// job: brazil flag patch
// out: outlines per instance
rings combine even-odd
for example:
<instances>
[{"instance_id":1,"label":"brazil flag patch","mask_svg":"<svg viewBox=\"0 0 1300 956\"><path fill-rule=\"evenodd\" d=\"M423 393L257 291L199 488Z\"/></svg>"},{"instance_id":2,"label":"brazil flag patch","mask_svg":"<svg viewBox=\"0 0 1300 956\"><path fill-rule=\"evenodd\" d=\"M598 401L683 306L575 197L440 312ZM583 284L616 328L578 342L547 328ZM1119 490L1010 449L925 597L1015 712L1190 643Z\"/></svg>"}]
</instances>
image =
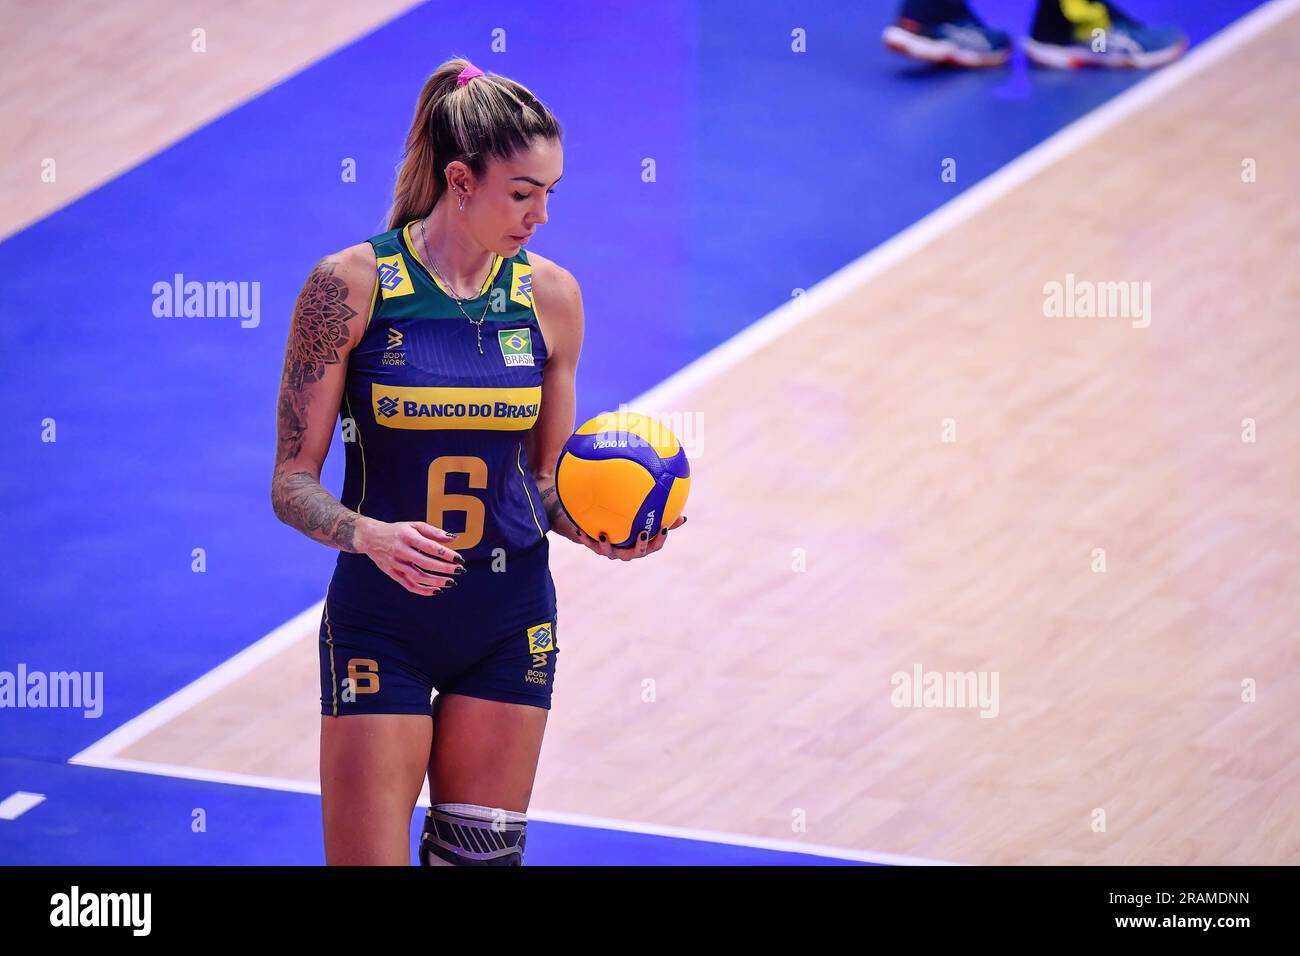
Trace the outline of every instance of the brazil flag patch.
<instances>
[{"instance_id":1,"label":"brazil flag patch","mask_svg":"<svg viewBox=\"0 0 1300 956\"><path fill-rule=\"evenodd\" d=\"M518 329L502 330L498 332L499 342L506 367L525 366L534 366L531 342L531 330L527 328Z\"/></svg>"}]
</instances>

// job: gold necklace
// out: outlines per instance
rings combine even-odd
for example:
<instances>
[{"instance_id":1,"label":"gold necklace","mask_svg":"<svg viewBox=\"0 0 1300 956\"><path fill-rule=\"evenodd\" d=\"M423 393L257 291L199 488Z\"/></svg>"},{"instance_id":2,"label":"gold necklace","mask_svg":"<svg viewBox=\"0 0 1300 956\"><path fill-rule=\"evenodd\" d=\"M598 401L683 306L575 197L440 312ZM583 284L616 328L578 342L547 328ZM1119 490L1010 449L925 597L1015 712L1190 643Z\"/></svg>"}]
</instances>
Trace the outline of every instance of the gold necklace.
<instances>
[{"instance_id":1,"label":"gold necklace","mask_svg":"<svg viewBox=\"0 0 1300 956\"><path fill-rule=\"evenodd\" d=\"M444 276L431 255L427 243L427 238L423 218L420 222L422 241L426 254L435 273L446 286L450 297L458 309L475 328L477 336L477 344L479 353L484 354L482 346L481 333L481 327L485 319L490 302L490 298L485 304L483 314L477 322L465 311L461 304L462 301L471 301L467 299L462 299L458 297L449 280Z\"/></svg>"}]
</instances>

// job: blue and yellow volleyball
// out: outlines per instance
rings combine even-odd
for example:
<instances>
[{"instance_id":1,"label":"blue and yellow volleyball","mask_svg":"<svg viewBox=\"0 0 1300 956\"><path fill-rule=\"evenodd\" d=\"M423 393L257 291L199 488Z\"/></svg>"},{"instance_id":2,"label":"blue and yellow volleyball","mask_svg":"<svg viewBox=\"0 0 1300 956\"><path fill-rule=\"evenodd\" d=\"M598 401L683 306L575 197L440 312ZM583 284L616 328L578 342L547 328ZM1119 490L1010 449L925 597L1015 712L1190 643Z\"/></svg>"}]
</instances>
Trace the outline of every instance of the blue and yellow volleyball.
<instances>
[{"instance_id":1,"label":"blue and yellow volleyball","mask_svg":"<svg viewBox=\"0 0 1300 956\"><path fill-rule=\"evenodd\" d=\"M557 462L556 489L562 506L572 522L587 535L598 539L603 534L614 547L631 547L643 530L652 536L675 522L685 506L690 484L690 470L685 451L672 431L651 417L630 411L605 412L585 422L567 441Z\"/></svg>"}]
</instances>

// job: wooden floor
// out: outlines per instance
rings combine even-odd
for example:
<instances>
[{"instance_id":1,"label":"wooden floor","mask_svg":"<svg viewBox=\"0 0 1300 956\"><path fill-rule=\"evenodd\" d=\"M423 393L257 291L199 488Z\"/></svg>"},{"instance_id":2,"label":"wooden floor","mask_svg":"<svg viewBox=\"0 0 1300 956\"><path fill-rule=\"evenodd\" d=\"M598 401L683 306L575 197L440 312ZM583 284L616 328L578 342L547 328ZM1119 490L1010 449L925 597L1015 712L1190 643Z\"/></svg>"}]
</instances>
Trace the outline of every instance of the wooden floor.
<instances>
[{"instance_id":1,"label":"wooden floor","mask_svg":"<svg viewBox=\"0 0 1300 956\"><path fill-rule=\"evenodd\" d=\"M188 0L182 3L153 0L100 4L56 2L3 4L5 67L0 73L0 139L7 155L0 165L0 238L8 236L98 186L260 92L417 4L415 0ZM195 29L202 29L206 52L193 51ZM45 160L54 159L54 182L42 178Z\"/></svg>"},{"instance_id":2,"label":"wooden floor","mask_svg":"<svg viewBox=\"0 0 1300 956\"><path fill-rule=\"evenodd\" d=\"M974 863L1300 863L1300 507L1300 281L1294 264L1300 229L1294 170L1300 167L1300 118L1278 96L1300 85L1300 17L1293 17L999 199L991 206L679 400L679 409L702 414L708 443L693 465L690 523L655 559L615 565L557 539L552 554L560 601L557 693L533 801L540 808ZM126 749L127 758L314 782L318 778L315 631L247 677ZM1083 280L1151 282L1153 321L1143 330L1124 319L1046 318L1043 287L1070 273ZM892 707L892 674L923 670L997 674L997 717L972 710ZM1258 182L1241 182L1242 159L1257 160ZM1257 441L1242 442L1243 419L1254 419ZM942 442L944 419L955 422L956 441ZM806 553L806 571L794 571L794 548Z\"/></svg>"}]
</instances>

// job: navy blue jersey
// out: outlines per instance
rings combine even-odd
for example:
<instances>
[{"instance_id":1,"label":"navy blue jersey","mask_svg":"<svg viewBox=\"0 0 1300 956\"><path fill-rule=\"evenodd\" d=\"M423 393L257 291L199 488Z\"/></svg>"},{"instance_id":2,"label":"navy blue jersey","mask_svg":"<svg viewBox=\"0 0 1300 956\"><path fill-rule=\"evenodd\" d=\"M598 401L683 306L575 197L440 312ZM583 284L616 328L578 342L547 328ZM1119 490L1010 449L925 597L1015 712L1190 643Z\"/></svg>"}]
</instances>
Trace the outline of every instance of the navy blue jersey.
<instances>
[{"instance_id":1,"label":"navy blue jersey","mask_svg":"<svg viewBox=\"0 0 1300 956\"><path fill-rule=\"evenodd\" d=\"M370 238L377 260L377 284L367 328L349 358L340 416L355 423L355 440L347 441L343 505L381 521L419 520L460 535L450 545L469 561L522 550L543 540L549 527L527 459L524 438L540 413L543 371L548 355L533 303L531 266L523 249L510 259L496 257L477 298L460 304L475 321L486 316L477 330L425 264L417 235L409 225Z\"/></svg>"}]
</instances>

